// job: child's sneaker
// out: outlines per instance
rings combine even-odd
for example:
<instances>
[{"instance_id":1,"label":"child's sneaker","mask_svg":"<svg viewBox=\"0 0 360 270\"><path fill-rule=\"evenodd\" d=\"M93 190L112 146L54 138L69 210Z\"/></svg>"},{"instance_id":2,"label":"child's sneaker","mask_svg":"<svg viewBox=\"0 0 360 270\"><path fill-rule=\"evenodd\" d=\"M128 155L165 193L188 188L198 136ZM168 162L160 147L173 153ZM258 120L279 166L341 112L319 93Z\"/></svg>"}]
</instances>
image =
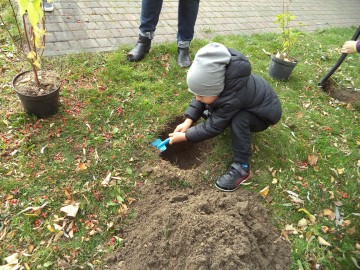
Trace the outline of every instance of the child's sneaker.
<instances>
[{"instance_id":1,"label":"child's sneaker","mask_svg":"<svg viewBox=\"0 0 360 270\"><path fill-rule=\"evenodd\" d=\"M243 183L248 179L249 179L251 174L250 167L247 165L243 165L239 163L233 162L235 163L232 163L229 170L222 176L216 181L215 186L219 189L223 191L234 191Z\"/></svg>"}]
</instances>

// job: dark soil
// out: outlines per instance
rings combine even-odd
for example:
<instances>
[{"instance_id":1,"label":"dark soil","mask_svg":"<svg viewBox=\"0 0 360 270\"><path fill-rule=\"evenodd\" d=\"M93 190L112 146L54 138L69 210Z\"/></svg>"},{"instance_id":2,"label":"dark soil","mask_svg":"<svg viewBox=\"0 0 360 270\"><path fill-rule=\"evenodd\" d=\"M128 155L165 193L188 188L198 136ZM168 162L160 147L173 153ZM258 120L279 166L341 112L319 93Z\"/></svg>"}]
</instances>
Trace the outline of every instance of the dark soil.
<instances>
[{"instance_id":1,"label":"dark soil","mask_svg":"<svg viewBox=\"0 0 360 270\"><path fill-rule=\"evenodd\" d=\"M19 93L28 96L42 96L53 92L59 88L60 84L60 78L55 72L47 70L39 70L38 75L40 83L40 87L36 85L33 71L24 73L17 78L14 83L15 90Z\"/></svg>"},{"instance_id":2,"label":"dark soil","mask_svg":"<svg viewBox=\"0 0 360 270\"><path fill-rule=\"evenodd\" d=\"M280 233L274 226L267 210L259 201L257 195L243 189L230 193L219 192L209 187L190 189L172 188L163 183L145 186L142 192L142 198L136 205L137 216L121 236L125 241L125 246L112 256L108 258L108 264L101 269L122 270L166 269L179 270L211 269L232 270L254 270L273 269L280 270L289 269L291 261L290 256L290 245L280 237Z\"/></svg>"},{"instance_id":3,"label":"dark soil","mask_svg":"<svg viewBox=\"0 0 360 270\"><path fill-rule=\"evenodd\" d=\"M181 147L176 148L170 145L153 164L148 164L143 169L144 173L150 181L140 190L139 199L132 207L136 215L118 236L124 240L124 246L107 258L101 269L122 270L196 270L218 269L225 270L273 270L280 270L289 269L291 262L291 248L288 242L281 238L281 233L277 230L267 209L263 206L257 193L253 193L243 188L231 193L217 191L213 185L213 180L201 180L206 169L202 163L212 150L212 141L206 144L185 144ZM178 118L163 134L168 134L180 123Z\"/></svg>"},{"instance_id":4,"label":"dark soil","mask_svg":"<svg viewBox=\"0 0 360 270\"><path fill-rule=\"evenodd\" d=\"M344 88L343 88L335 83L334 81L330 80L325 83L325 84L323 88L331 97L342 102L349 104L360 104L360 89Z\"/></svg>"},{"instance_id":5,"label":"dark soil","mask_svg":"<svg viewBox=\"0 0 360 270\"><path fill-rule=\"evenodd\" d=\"M184 170L193 169L197 167L203 163L206 158L210 153L213 147L213 140L207 140L202 142L197 143L183 142L171 145L167 147L167 150L160 153L161 158L168 161L172 164L179 168ZM169 133L172 133L178 124L182 123L186 119L181 116L175 119L170 123L166 127L164 131L160 135L161 139L166 139Z\"/></svg>"}]
</instances>

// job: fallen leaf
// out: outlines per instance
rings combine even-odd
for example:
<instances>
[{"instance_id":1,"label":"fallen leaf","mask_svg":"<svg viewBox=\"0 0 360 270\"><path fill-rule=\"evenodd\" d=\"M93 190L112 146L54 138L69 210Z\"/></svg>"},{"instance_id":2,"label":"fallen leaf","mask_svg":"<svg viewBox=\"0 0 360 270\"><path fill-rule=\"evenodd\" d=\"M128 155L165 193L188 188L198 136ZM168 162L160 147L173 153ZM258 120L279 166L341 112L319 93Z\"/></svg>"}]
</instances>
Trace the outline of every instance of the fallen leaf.
<instances>
[{"instance_id":1,"label":"fallen leaf","mask_svg":"<svg viewBox=\"0 0 360 270\"><path fill-rule=\"evenodd\" d=\"M301 199L297 197L290 195L288 195L295 204L304 204L304 201Z\"/></svg>"},{"instance_id":2,"label":"fallen leaf","mask_svg":"<svg viewBox=\"0 0 360 270\"><path fill-rule=\"evenodd\" d=\"M308 100L307 102L303 102L302 104L303 108L307 109L311 104Z\"/></svg>"},{"instance_id":3,"label":"fallen leaf","mask_svg":"<svg viewBox=\"0 0 360 270\"><path fill-rule=\"evenodd\" d=\"M102 186L108 186L109 183L111 179L111 173L108 173L108 175L106 177L101 183Z\"/></svg>"},{"instance_id":4,"label":"fallen leaf","mask_svg":"<svg viewBox=\"0 0 360 270\"><path fill-rule=\"evenodd\" d=\"M292 191L288 190L285 191L292 196L297 197L298 197L300 196L296 193Z\"/></svg>"},{"instance_id":5,"label":"fallen leaf","mask_svg":"<svg viewBox=\"0 0 360 270\"><path fill-rule=\"evenodd\" d=\"M331 244L329 243L320 236L318 236L318 241L320 245L329 246L331 246Z\"/></svg>"},{"instance_id":6,"label":"fallen leaf","mask_svg":"<svg viewBox=\"0 0 360 270\"><path fill-rule=\"evenodd\" d=\"M285 231L289 232L287 233L298 234L298 232L296 228L291 224L287 224L285 227Z\"/></svg>"},{"instance_id":7,"label":"fallen leaf","mask_svg":"<svg viewBox=\"0 0 360 270\"><path fill-rule=\"evenodd\" d=\"M43 205L36 207L28 207L23 210L22 211L17 214L19 214L29 211L33 211L35 212L40 210L45 207L48 203L49 202L44 203Z\"/></svg>"},{"instance_id":8,"label":"fallen leaf","mask_svg":"<svg viewBox=\"0 0 360 270\"><path fill-rule=\"evenodd\" d=\"M305 215L306 213L311 223L315 223L316 219L316 217L310 213L304 208L301 208L297 210L300 211L301 211L305 213Z\"/></svg>"},{"instance_id":9,"label":"fallen leaf","mask_svg":"<svg viewBox=\"0 0 360 270\"><path fill-rule=\"evenodd\" d=\"M263 198L267 198L266 197L269 191L269 186L266 186L266 187L262 189L259 193Z\"/></svg>"},{"instance_id":10,"label":"fallen leaf","mask_svg":"<svg viewBox=\"0 0 360 270\"><path fill-rule=\"evenodd\" d=\"M304 218L303 218L299 220L297 226L300 227L304 227L308 225L307 220Z\"/></svg>"},{"instance_id":11,"label":"fallen leaf","mask_svg":"<svg viewBox=\"0 0 360 270\"><path fill-rule=\"evenodd\" d=\"M77 169L76 167L75 171L81 171L87 169L87 167L85 163L81 162L77 165Z\"/></svg>"},{"instance_id":12,"label":"fallen leaf","mask_svg":"<svg viewBox=\"0 0 360 270\"><path fill-rule=\"evenodd\" d=\"M327 208L323 210L324 217L325 216L326 216L331 220L335 220L335 216L336 217L334 212L330 209Z\"/></svg>"},{"instance_id":13,"label":"fallen leaf","mask_svg":"<svg viewBox=\"0 0 360 270\"><path fill-rule=\"evenodd\" d=\"M336 201L334 202L335 206L342 206L343 205L341 201Z\"/></svg>"},{"instance_id":14,"label":"fallen leaf","mask_svg":"<svg viewBox=\"0 0 360 270\"><path fill-rule=\"evenodd\" d=\"M354 235L352 234L356 233L356 229L355 226L354 226L350 228L346 231L349 235Z\"/></svg>"},{"instance_id":15,"label":"fallen leaf","mask_svg":"<svg viewBox=\"0 0 360 270\"><path fill-rule=\"evenodd\" d=\"M18 259L19 253L14 253L5 258L4 259L7 263L8 264L16 264L18 263Z\"/></svg>"},{"instance_id":16,"label":"fallen leaf","mask_svg":"<svg viewBox=\"0 0 360 270\"><path fill-rule=\"evenodd\" d=\"M71 190L67 187L65 187L64 190L67 201L72 201L71 192Z\"/></svg>"},{"instance_id":17,"label":"fallen leaf","mask_svg":"<svg viewBox=\"0 0 360 270\"><path fill-rule=\"evenodd\" d=\"M273 178L272 183L273 184L277 184L278 180L275 178Z\"/></svg>"},{"instance_id":18,"label":"fallen leaf","mask_svg":"<svg viewBox=\"0 0 360 270\"><path fill-rule=\"evenodd\" d=\"M49 224L45 227L50 231L50 232L55 233L56 231L54 227Z\"/></svg>"},{"instance_id":19,"label":"fallen leaf","mask_svg":"<svg viewBox=\"0 0 360 270\"><path fill-rule=\"evenodd\" d=\"M360 267L357 261L357 259L352 256L351 255L351 259L354 264L357 268L358 269L360 269Z\"/></svg>"},{"instance_id":20,"label":"fallen leaf","mask_svg":"<svg viewBox=\"0 0 360 270\"><path fill-rule=\"evenodd\" d=\"M354 110L354 109L351 103L349 103L348 105L347 103L346 109L350 111Z\"/></svg>"},{"instance_id":21,"label":"fallen leaf","mask_svg":"<svg viewBox=\"0 0 360 270\"><path fill-rule=\"evenodd\" d=\"M78 211L80 204L81 203L73 203L73 204L62 207L60 210L61 211L65 213L66 213L66 215L71 217L75 217Z\"/></svg>"},{"instance_id":22,"label":"fallen leaf","mask_svg":"<svg viewBox=\"0 0 360 270\"><path fill-rule=\"evenodd\" d=\"M306 241L310 243L315 237L312 233L311 231L307 231L305 235Z\"/></svg>"},{"instance_id":23,"label":"fallen leaf","mask_svg":"<svg viewBox=\"0 0 360 270\"><path fill-rule=\"evenodd\" d=\"M343 174L345 170L344 168L337 168L337 171L339 175Z\"/></svg>"},{"instance_id":24,"label":"fallen leaf","mask_svg":"<svg viewBox=\"0 0 360 270\"><path fill-rule=\"evenodd\" d=\"M315 167L318 161L318 156L315 154L311 154L309 155L308 156L308 163L312 166L314 167L314 165Z\"/></svg>"},{"instance_id":25,"label":"fallen leaf","mask_svg":"<svg viewBox=\"0 0 360 270\"><path fill-rule=\"evenodd\" d=\"M321 226L321 230L325 233L327 233L329 229L329 227L325 226Z\"/></svg>"},{"instance_id":26,"label":"fallen leaf","mask_svg":"<svg viewBox=\"0 0 360 270\"><path fill-rule=\"evenodd\" d=\"M346 227L347 227L351 224L351 220L344 220L343 222L343 226Z\"/></svg>"},{"instance_id":27,"label":"fallen leaf","mask_svg":"<svg viewBox=\"0 0 360 270\"><path fill-rule=\"evenodd\" d=\"M126 217L128 213L128 206L127 208L126 204L121 204L120 209L119 207L118 214L122 217Z\"/></svg>"}]
</instances>

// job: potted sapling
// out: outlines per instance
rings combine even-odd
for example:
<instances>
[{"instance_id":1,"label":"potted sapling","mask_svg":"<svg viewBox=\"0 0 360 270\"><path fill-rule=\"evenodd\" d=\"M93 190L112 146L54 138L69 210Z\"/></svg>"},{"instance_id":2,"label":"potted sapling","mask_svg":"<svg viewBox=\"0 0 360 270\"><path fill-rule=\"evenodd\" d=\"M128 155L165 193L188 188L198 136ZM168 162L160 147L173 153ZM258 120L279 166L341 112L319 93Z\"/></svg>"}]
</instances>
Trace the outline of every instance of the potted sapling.
<instances>
[{"instance_id":1,"label":"potted sapling","mask_svg":"<svg viewBox=\"0 0 360 270\"><path fill-rule=\"evenodd\" d=\"M17 6L11 0L8 0L14 22L14 27L18 33L17 37L11 30L11 24L6 22L4 15L0 14L1 26L8 34L11 44L20 60L28 61L30 69L17 74L12 81L13 88L19 97L24 109L26 113L42 118L50 116L54 114L58 111L59 101L60 79L56 72L46 69L42 69L41 61L45 48L45 37L46 33L45 24L45 18L41 0L17 0Z\"/></svg>"},{"instance_id":2,"label":"potted sapling","mask_svg":"<svg viewBox=\"0 0 360 270\"><path fill-rule=\"evenodd\" d=\"M289 11L289 5L292 0L283 0L282 13L277 15L275 22L278 28L281 32L279 39L281 46L275 54L271 54L268 72L269 75L274 78L285 81L289 78L293 70L298 62L299 61L291 56L291 51L293 47L297 44L298 38L301 32L291 26L293 21L296 17Z\"/></svg>"}]
</instances>

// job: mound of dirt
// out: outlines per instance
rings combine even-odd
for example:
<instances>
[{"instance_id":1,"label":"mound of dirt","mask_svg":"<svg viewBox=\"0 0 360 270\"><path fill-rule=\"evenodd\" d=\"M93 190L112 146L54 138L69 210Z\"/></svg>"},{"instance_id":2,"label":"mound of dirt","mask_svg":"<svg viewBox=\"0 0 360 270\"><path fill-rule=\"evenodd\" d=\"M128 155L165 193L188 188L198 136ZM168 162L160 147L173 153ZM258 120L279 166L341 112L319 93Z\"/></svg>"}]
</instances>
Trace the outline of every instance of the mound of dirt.
<instances>
[{"instance_id":1,"label":"mound of dirt","mask_svg":"<svg viewBox=\"0 0 360 270\"><path fill-rule=\"evenodd\" d=\"M159 160L147 164L142 168L143 174L148 179L152 179L154 184L145 184L140 193L140 198L133 209L137 215L124 230L120 237L124 239L125 244L113 255L107 259L107 264L101 269L120 270L240 270L283 270L289 268L291 261L291 249L289 243L282 239L279 232L273 224L267 210L261 203L258 195L242 188L232 193L226 193L215 190L213 184L209 185L208 181L214 181L210 175L206 175L207 169L202 167L204 162L213 149L213 141L209 141L196 144L185 143L169 146L167 150L159 155ZM167 125L167 129L159 137L164 138L183 120L180 118ZM218 164L212 164L212 170L217 171ZM206 181L202 180L205 174Z\"/></svg>"},{"instance_id":2,"label":"mound of dirt","mask_svg":"<svg viewBox=\"0 0 360 270\"><path fill-rule=\"evenodd\" d=\"M279 270L289 269L291 261L291 249L289 244L280 237L280 233L272 223L267 210L260 202L257 195L241 188L235 192L231 193L220 192L210 187L196 188L175 188L162 183L150 185L145 185L141 193L141 198L135 205L137 216L131 222L120 237L125 240L125 245L113 256L108 259L108 264L101 269L121 270L168 269L177 270L210 269L235 270L274 269Z\"/></svg>"}]
</instances>

